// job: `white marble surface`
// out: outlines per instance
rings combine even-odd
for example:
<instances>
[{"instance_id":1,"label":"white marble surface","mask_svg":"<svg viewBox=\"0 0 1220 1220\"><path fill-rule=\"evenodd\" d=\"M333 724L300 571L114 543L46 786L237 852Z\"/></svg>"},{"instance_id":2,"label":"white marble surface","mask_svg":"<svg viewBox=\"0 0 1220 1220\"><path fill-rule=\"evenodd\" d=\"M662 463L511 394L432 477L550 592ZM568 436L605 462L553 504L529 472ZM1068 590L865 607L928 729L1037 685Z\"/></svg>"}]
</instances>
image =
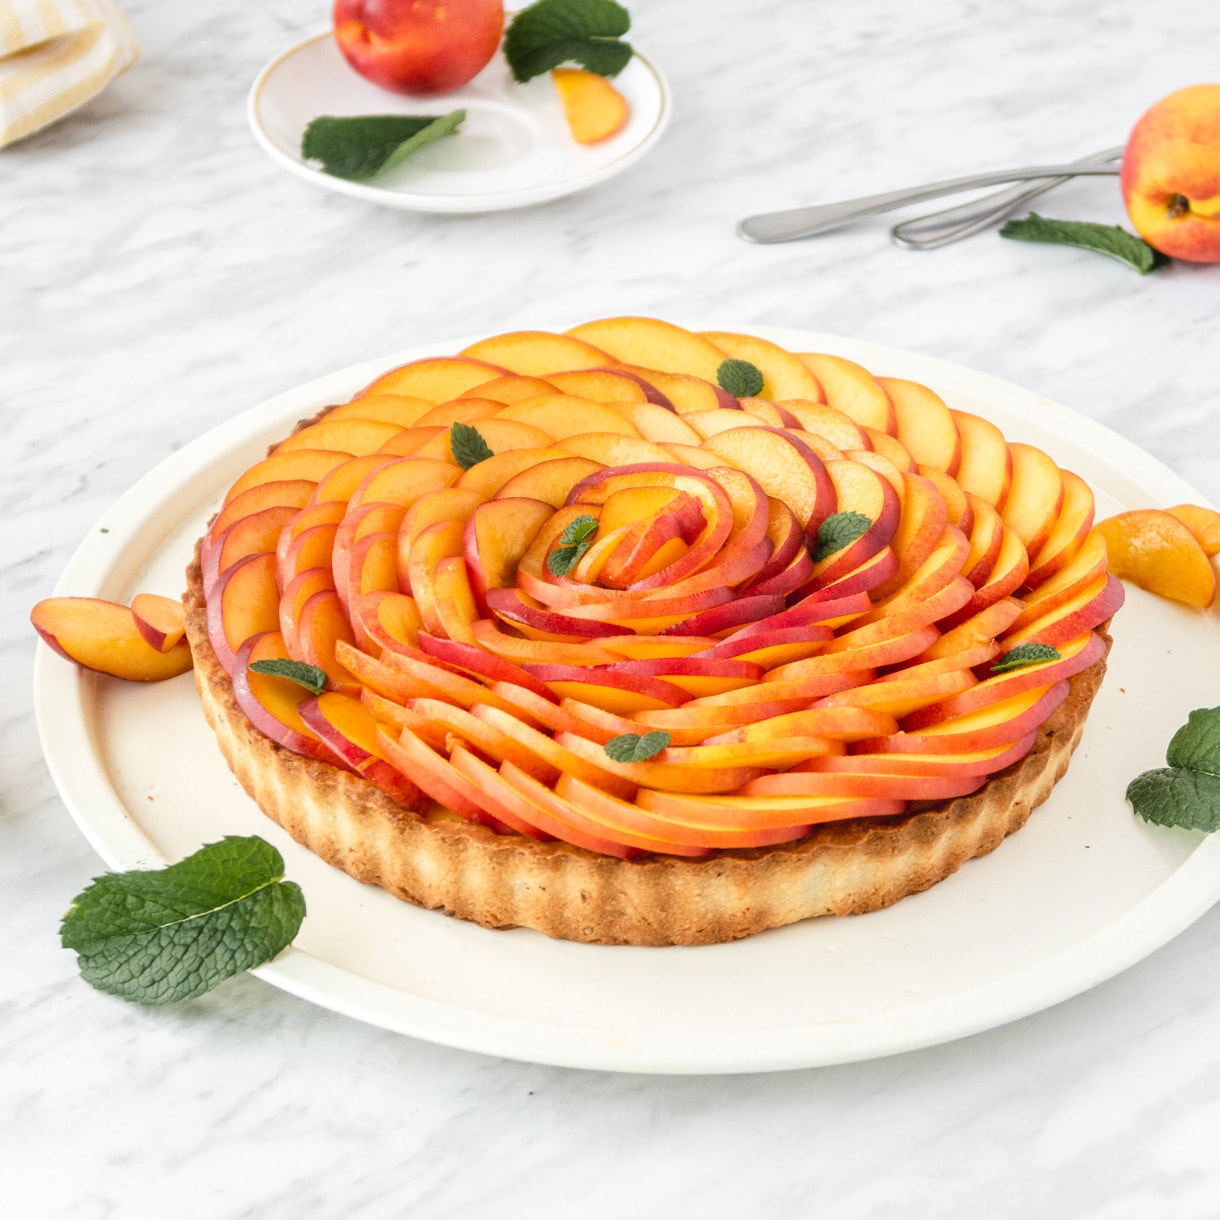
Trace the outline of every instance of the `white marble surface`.
<instances>
[{"instance_id":1,"label":"white marble surface","mask_svg":"<svg viewBox=\"0 0 1220 1220\"><path fill-rule=\"evenodd\" d=\"M804 244L756 248L734 237L739 216L1003 165L1073 158L1121 141L1144 107L1177 87L1215 78L1216 12L1200 0L985 4L974 0L712 3L636 0L635 40L671 79L677 114L659 150L623 177L546 207L499 215L439 218L397 213L318 191L275 168L245 128L245 93L263 62L327 21L323 2L186 5L127 0L144 59L85 110L0 154L0 397L12 457L1 486L5 705L0 763L0 1192L4 1214L22 1217L414 1217L822 1215L1204 1220L1220 1211L1214 1135L1220 1127L1220 911L1213 911L1134 969L1052 1010L959 1042L872 1062L759 1076L642 1077L533 1066L429 1045L348 1020L245 977L178 1009L145 1012L90 991L57 941L59 916L100 865L50 783L32 722L30 605L50 592L77 544L122 492L179 446L273 394L360 359L483 330L560 326L619 311L738 326L791 324L921 350L1019 382L1108 425L1167 463L1213 502L1220 497L1220 268L1176 265L1146 278L1091 254L980 237L936 253L916 255L891 246L879 220ZM1123 222L1113 180L1080 181L1039 202L1047 215Z\"/></svg>"}]
</instances>

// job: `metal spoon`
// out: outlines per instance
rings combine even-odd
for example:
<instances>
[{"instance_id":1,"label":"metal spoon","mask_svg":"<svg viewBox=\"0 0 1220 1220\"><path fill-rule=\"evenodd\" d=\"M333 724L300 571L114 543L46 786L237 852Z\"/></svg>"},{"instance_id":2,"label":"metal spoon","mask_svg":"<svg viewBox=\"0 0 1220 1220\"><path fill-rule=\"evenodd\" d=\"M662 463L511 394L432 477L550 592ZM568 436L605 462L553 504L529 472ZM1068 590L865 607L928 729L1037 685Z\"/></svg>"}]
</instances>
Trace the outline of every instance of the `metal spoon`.
<instances>
[{"instance_id":1,"label":"metal spoon","mask_svg":"<svg viewBox=\"0 0 1220 1220\"><path fill-rule=\"evenodd\" d=\"M907 205L983 187L1022 181L1080 176L1105 176L1118 174L1119 166L1108 162L1087 161L1068 164L1027 167L974 175L835 203L755 215L742 220L737 227L738 234L747 240L764 244L795 240L815 235L840 226L859 217L879 213Z\"/></svg>"},{"instance_id":2,"label":"metal spoon","mask_svg":"<svg viewBox=\"0 0 1220 1220\"><path fill-rule=\"evenodd\" d=\"M974 201L900 223L891 229L891 239L902 248L919 251L939 248L965 238L992 226L1021 206L1053 188L1070 180L1066 175L1028 185L1017 185ZM1122 157L1123 146L1097 152L1082 160L1086 162L1114 161Z\"/></svg>"}]
</instances>

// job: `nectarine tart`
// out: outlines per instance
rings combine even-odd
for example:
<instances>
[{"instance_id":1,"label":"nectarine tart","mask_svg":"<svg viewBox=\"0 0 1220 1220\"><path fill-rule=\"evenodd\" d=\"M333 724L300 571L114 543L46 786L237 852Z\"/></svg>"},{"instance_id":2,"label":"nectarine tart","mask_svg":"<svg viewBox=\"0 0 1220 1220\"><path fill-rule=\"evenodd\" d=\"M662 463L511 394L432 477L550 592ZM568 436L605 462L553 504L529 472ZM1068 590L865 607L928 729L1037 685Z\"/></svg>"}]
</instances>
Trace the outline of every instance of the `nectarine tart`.
<instances>
[{"instance_id":1,"label":"nectarine tart","mask_svg":"<svg viewBox=\"0 0 1220 1220\"><path fill-rule=\"evenodd\" d=\"M264 811L323 859L408 901L493 927L525 926L575 941L659 945L721 942L818 915L868 912L931 886L1020 827L1066 769L1106 665L1106 624L1123 599L1093 524L1093 496L1086 483L1036 447L1008 441L988 419L951 408L928 386L877 375L835 354L791 352L757 336L693 332L651 318L606 318L561 333L515 332L484 339L451 357L418 360L387 371L350 400L306 421L232 484L188 572L187 624L204 711L235 774Z\"/></svg>"}]
</instances>

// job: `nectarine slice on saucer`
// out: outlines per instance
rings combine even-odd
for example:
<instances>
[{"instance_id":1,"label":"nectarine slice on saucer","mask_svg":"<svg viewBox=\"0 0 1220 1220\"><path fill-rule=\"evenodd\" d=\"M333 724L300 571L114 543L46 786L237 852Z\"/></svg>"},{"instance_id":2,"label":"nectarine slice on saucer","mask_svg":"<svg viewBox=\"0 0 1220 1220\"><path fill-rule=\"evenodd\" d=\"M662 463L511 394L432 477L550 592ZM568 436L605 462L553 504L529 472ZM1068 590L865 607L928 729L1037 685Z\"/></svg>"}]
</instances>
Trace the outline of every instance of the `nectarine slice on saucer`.
<instances>
[{"instance_id":1,"label":"nectarine slice on saucer","mask_svg":"<svg viewBox=\"0 0 1220 1220\"><path fill-rule=\"evenodd\" d=\"M821 401L842 412L861 425L869 427L892 436L897 435L897 420L893 403L883 385L859 364L840 356L826 353L799 353L799 358L812 372L822 387Z\"/></svg>"},{"instance_id":2,"label":"nectarine slice on saucer","mask_svg":"<svg viewBox=\"0 0 1220 1220\"><path fill-rule=\"evenodd\" d=\"M546 379L549 374L560 370L575 371L592 368L601 368L616 363L611 355L593 344L572 336L542 331L518 331L490 337L465 348L461 356L495 364L516 375Z\"/></svg>"},{"instance_id":3,"label":"nectarine slice on saucer","mask_svg":"<svg viewBox=\"0 0 1220 1220\"><path fill-rule=\"evenodd\" d=\"M1216 577L1210 560L1196 537L1180 518L1162 510L1151 509L1127 511L1101 521L1094 527L1104 540L1110 572L1156 594L1203 608L1209 607L1215 599Z\"/></svg>"},{"instance_id":4,"label":"nectarine slice on saucer","mask_svg":"<svg viewBox=\"0 0 1220 1220\"><path fill-rule=\"evenodd\" d=\"M1212 557L1220 553L1220 513L1215 510L1191 504L1183 504L1165 510L1183 522L1195 537L1208 557Z\"/></svg>"},{"instance_id":5,"label":"nectarine slice on saucer","mask_svg":"<svg viewBox=\"0 0 1220 1220\"><path fill-rule=\"evenodd\" d=\"M588 145L599 143L617 134L626 124L630 115L630 109L626 99L606 77L585 70L570 68L554 68L551 74L569 130L577 143Z\"/></svg>"},{"instance_id":6,"label":"nectarine slice on saucer","mask_svg":"<svg viewBox=\"0 0 1220 1220\"><path fill-rule=\"evenodd\" d=\"M38 601L31 613L31 622L41 637L54 651L86 668L131 681L159 681L179 675L193 667L189 645L183 639L165 650L150 643L138 628L130 608L101 599L80 597L57 597Z\"/></svg>"},{"instance_id":7,"label":"nectarine slice on saucer","mask_svg":"<svg viewBox=\"0 0 1220 1220\"><path fill-rule=\"evenodd\" d=\"M149 593L140 593L133 598L130 609L137 629L149 644L161 652L167 652L181 641L185 633L185 610L180 600Z\"/></svg>"},{"instance_id":8,"label":"nectarine slice on saucer","mask_svg":"<svg viewBox=\"0 0 1220 1220\"><path fill-rule=\"evenodd\" d=\"M648 377L646 370L653 369L694 376L716 386L718 369L727 357L719 347L703 337L673 324L649 317L621 316L591 321L570 329L566 334L600 348L628 366L640 366L641 375ZM662 383L658 388L669 394Z\"/></svg>"}]
</instances>

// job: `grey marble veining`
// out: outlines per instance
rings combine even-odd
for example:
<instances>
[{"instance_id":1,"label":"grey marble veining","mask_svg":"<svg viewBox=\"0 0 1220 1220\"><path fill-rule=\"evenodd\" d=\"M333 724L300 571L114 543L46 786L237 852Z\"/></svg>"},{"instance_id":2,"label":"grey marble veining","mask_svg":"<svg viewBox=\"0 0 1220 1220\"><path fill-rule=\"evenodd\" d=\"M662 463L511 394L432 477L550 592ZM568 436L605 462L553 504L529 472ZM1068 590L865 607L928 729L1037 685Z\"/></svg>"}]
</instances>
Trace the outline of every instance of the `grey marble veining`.
<instances>
[{"instance_id":1,"label":"grey marble veining","mask_svg":"<svg viewBox=\"0 0 1220 1220\"><path fill-rule=\"evenodd\" d=\"M1028 386L1113 428L1187 478L1205 499L1220 500L1220 268L1176 265L1145 278L1089 253L1001 241L992 232L932 254L910 254L888 244L884 219L792 246L750 247L733 235L740 216L1001 166L1071 158L1120 142L1143 109L1175 87L1216 78L1217 15L1203 0L985 3L981 0L713 3L636 0L633 38L672 82L676 116L660 148L624 175L571 198L503 215L432 217L393 212L316 190L276 169L246 130L245 92L265 61L326 22L328 5L297 0L193 6L126 0L144 58L86 109L0 154L0 400L10 457L0 484L4 701L0 719L0 1211L16 1217L461 1217L787 1216L1210 1220L1220 1208L1213 1136L1220 1121L1220 913L1214 910L1145 962L1074 1000L1003 1028L926 1051L831 1069L743 1077L649 1078L531 1066L434 1046L357 1024L245 977L174 1011L135 1010L89 990L57 942L59 916L101 864L66 814L45 770L32 721L30 605L50 593L72 552L105 510L142 475L203 432L273 395L334 369L408 346L519 326L555 327L622 311L717 324L803 326L930 353ZM1078 181L1038 201L1044 215L1123 223L1113 180Z\"/></svg>"}]
</instances>

